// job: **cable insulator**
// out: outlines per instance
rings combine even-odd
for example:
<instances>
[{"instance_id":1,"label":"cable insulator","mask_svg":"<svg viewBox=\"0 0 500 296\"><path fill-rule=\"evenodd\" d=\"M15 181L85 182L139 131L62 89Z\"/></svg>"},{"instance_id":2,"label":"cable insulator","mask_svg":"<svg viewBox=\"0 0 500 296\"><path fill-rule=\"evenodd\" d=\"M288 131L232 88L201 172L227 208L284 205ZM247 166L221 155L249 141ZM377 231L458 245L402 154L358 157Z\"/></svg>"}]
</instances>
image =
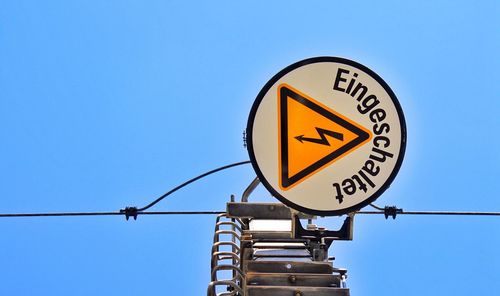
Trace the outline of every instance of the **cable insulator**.
<instances>
[{"instance_id":1,"label":"cable insulator","mask_svg":"<svg viewBox=\"0 0 500 296\"><path fill-rule=\"evenodd\" d=\"M403 213L403 209L400 209L395 206L385 206L384 211L384 215L387 220L390 215L394 220L396 218L397 214L402 213Z\"/></svg>"},{"instance_id":2,"label":"cable insulator","mask_svg":"<svg viewBox=\"0 0 500 296\"><path fill-rule=\"evenodd\" d=\"M129 220L129 217L133 217L135 221L136 219L137 221L138 211L137 207L126 207L125 209L121 209L120 212L124 214L127 221Z\"/></svg>"}]
</instances>

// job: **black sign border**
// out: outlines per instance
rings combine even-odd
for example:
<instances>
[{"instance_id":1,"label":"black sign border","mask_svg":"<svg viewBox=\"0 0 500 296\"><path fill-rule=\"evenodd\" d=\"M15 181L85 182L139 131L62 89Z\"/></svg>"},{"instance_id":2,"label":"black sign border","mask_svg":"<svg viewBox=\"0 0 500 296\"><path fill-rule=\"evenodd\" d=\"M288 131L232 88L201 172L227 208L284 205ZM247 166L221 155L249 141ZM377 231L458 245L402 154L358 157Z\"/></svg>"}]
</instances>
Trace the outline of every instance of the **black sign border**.
<instances>
[{"instance_id":1,"label":"black sign border","mask_svg":"<svg viewBox=\"0 0 500 296\"><path fill-rule=\"evenodd\" d=\"M338 216L350 213L358 210L375 201L389 187L398 173L402 164L406 149L407 135L406 123L402 108L395 94L385 81L377 74L365 66L354 61L345 58L326 56L305 59L288 66L272 77L265 85L258 94L256 99L253 104L250 112L246 130L247 138L247 147L251 163L260 181L270 193L280 201L286 205L301 212L321 216ZM400 149L396 163L389 177L379 189L373 194L362 202L353 206L339 210L329 211L322 211L306 208L291 202L275 190L271 184L266 180L257 163L253 147L253 127L256 114L262 100L269 90L277 81L290 72L300 67L311 64L326 62L345 64L359 69L374 78L384 89L389 95L395 106L401 126L401 138Z\"/></svg>"}]
</instances>

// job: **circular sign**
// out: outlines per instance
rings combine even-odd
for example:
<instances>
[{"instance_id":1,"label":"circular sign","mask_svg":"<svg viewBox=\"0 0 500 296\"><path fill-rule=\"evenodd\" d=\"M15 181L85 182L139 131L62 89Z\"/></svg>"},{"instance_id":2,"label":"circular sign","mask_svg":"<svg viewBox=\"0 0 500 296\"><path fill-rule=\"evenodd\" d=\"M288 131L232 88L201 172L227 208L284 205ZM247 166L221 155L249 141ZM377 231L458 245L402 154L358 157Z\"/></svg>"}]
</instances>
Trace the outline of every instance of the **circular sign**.
<instances>
[{"instance_id":1,"label":"circular sign","mask_svg":"<svg viewBox=\"0 0 500 296\"><path fill-rule=\"evenodd\" d=\"M399 170L404 156L406 141L406 128L403 112L395 95L386 83L375 73L363 65L350 60L334 57L315 57L298 62L282 70L265 85L258 95L252 107L247 126L247 142L251 162L261 182L273 195L286 205L305 213L320 215L342 215L356 210L374 201L387 189Z\"/></svg>"}]
</instances>

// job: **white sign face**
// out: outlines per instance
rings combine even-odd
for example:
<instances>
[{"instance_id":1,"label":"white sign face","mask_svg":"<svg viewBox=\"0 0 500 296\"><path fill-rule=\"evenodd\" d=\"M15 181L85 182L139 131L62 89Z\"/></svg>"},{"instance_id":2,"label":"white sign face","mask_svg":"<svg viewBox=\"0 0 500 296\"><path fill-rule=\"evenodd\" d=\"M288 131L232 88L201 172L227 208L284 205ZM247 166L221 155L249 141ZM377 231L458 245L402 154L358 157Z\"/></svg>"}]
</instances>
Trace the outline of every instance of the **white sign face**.
<instances>
[{"instance_id":1,"label":"white sign face","mask_svg":"<svg viewBox=\"0 0 500 296\"><path fill-rule=\"evenodd\" d=\"M283 203L302 212L319 215L341 215L357 210L378 198L388 187L396 175L402 163L406 144L406 128L403 113L395 95L386 83L376 74L364 66L350 60L333 57L317 57L298 62L286 68L273 77L262 89L253 105L247 126L248 148L252 164L260 180L269 191Z\"/></svg>"}]
</instances>

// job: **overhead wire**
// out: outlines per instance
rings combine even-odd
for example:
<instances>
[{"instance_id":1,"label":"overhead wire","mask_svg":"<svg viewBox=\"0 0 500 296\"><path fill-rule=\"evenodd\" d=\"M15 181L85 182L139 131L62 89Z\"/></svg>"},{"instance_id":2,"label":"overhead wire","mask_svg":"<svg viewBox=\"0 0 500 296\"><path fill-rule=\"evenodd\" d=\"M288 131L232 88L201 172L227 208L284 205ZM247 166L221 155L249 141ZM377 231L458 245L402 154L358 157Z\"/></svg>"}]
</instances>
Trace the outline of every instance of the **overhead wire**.
<instances>
[{"instance_id":1,"label":"overhead wire","mask_svg":"<svg viewBox=\"0 0 500 296\"><path fill-rule=\"evenodd\" d=\"M250 161L242 161L220 167L204 173L193 178L173 188L145 206L140 208L134 207L127 207L116 212L69 212L35 213L0 213L0 218L27 217L53 217L76 216L125 216L127 220L132 216L135 220L138 215L216 215L224 213L226 211L160 211L148 212L146 211L168 196L182 188L200 179L217 172L234 167L250 163ZM387 206L384 208L371 204L369 205L378 211L358 211L354 214L384 214L386 217L391 216L395 219L396 215L436 215L459 216L500 216L500 212L484 212L462 211L404 211L394 206Z\"/></svg>"},{"instance_id":2,"label":"overhead wire","mask_svg":"<svg viewBox=\"0 0 500 296\"><path fill-rule=\"evenodd\" d=\"M51 213L0 213L0 218L17 217L52 217L75 216L122 216L125 214L121 212L53 212ZM434 215L457 216L500 216L500 212L482 212L460 211L403 211L397 215ZM142 211L137 213L137 215L216 215L225 213L225 211L162 211L146 212ZM384 215L384 211L359 211L354 214L380 215Z\"/></svg>"},{"instance_id":3,"label":"overhead wire","mask_svg":"<svg viewBox=\"0 0 500 296\"><path fill-rule=\"evenodd\" d=\"M141 212L146 210L150 208L162 200L166 197L180 189L202 178L212 174L229 168L246 164L250 164L250 161L244 161L240 162L234 163L217 168L202 174L187 181L181 184L162 195L152 202L145 206L137 209L137 211Z\"/></svg>"},{"instance_id":4,"label":"overhead wire","mask_svg":"<svg viewBox=\"0 0 500 296\"><path fill-rule=\"evenodd\" d=\"M369 205L379 211L359 211L355 214L384 214L386 220L390 215L394 220L397 215L435 215L458 216L500 216L500 212L488 212L466 211L405 211L401 208L394 206L387 206L383 207L383 208L372 203L369 204Z\"/></svg>"},{"instance_id":5,"label":"overhead wire","mask_svg":"<svg viewBox=\"0 0 500 296\"><path fill-rule=\"evenodd\" d=\"M398 215L438 215L459 216L500 216L500 212L482 212L462 211L403 211L398 213ZM358 214L384 214L384 211L359 211L355 213Z\"/></svg>"},{"instance_id":6,"label":"overhead wire","mask_svg":"<svg viewBox=\"0 0 500 296\"><path fill-rule=\"evenodd\" d=\"M181 211L159 212L144 212L149 209L168 196L182 188L198 180L217 172L234 167L250 163L250 161L242 161L222 166L199 175L183 183L170 190L145 206L140 208L134 207L126 207L125 209L121 209L117 212L65 212L43 213L0 213L0 218L15 217L50 217L73 216L118 216L116 215L125 216L128 221L129 217L136 219L138 215L184 215L217 214L224 213L220 211Z\"/></svg>"},{"instance_id":7,"label":"overhead wire","mask_svg":"<svg viewBox=\"0 0 500 296\"><path fill-rule=\"evenodd\" d=\"M6 214L4 213L0 214L0 218L5 217L52 217L75 216L123 216L124 214L120 212L55 212L51 213L18 213ZM153 212L139 212L138 215L216 215L224 213L223 211L157 211Z\"/></svg>"},{"instance_id":8,"label":"overhead wire","mask_svg":"<svg viewBox=\"0 0 500 296\"><path fill-rule=\"evenodd\" d=\"M378 206L372 203L369 204L369 205L374 208L380 211L384 211L384 208Z\"/></svg>"}]
</instances>

